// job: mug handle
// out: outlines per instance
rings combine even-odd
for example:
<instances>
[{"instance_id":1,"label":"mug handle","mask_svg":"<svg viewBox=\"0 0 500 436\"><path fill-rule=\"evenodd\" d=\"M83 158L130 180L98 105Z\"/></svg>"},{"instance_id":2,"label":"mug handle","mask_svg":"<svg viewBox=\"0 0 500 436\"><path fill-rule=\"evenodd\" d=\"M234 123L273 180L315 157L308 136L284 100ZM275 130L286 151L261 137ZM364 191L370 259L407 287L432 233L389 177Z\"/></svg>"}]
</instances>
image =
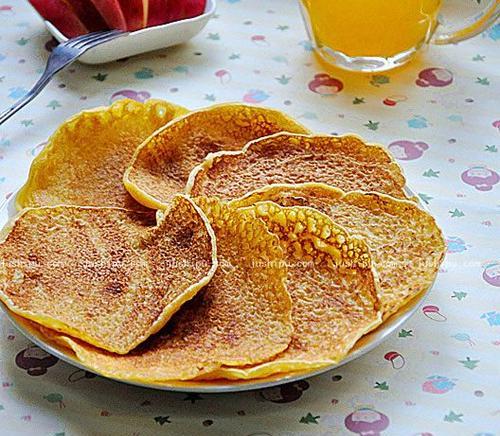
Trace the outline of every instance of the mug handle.
<instances>
[{"instance_id":1,"label":"mug handle","mask_svg":"<svg viewBox=\"0 0 500 436\"><path fill-rule=\"evenodd\" d=\"M451 29L447 26L440 23L431 39L432 43L440 45L459 42L477 35L492 25L500 16L500 0L493 0L489 5L472 17L467 19L465 26L458 29ZM480 5L481 1L485 2L485 0L468 0L469 2L473 1ZM449 6L455 2L448 0L445 4L445 10L447 2ZM442 16L446 16L446 12L443 12Z\"/></svg>"}]
</instances>

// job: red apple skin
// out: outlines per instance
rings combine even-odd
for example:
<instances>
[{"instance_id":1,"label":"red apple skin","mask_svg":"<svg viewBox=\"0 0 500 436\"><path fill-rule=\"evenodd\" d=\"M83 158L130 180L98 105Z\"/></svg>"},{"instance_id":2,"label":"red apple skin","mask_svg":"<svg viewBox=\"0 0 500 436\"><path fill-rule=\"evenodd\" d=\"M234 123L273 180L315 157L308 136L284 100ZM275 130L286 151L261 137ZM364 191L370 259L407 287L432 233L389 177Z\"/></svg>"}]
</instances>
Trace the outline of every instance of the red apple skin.
<instances>
[{"instance_id":1,"label":"red apple skin","mask_svg":"<svg viewBox=\"0 0 500 436\"><path fill-rule=\"evenodd\" d=\"M147 10L147 4L145 5L142 0L119 0L120 6L124 14L127 25L127 30L132 31L137 30L143 28L146 24L147 16L145 13L145 6Z\"/></svg>"},{"instance_id":2,"label":"red apple skin","mask_svg":"<svg viewBox=\"0 0 500 436\"><path fill-rule=\"evenodd\" d=\"M192 18L203 14L206 6L206 0L168 0L168 7L169 13L168 22L178 21L183 19Z\"/></svg>"},{"instance_id":3,"label":"red apple skin","mask_svg":"<svg viewBox=\"0 0 500 436\"><path fill-rule=\"evenodd\" d=\"M109 28L102 17L97 10L91 0L67 0L71 5L73 9L79 18L84 24L91 32L95 31L104 30Z\"/></svg>"},{"instance_id":4,"label":"red apple skin","mask_svg":"<svg viewBox=\"0 0 500 436\"><path fill-rule=\"evenodd\" d=\"M149 0L147 27L154 26L164 24L168 21L169 17L169 13L168 6L169 0Z\"/></svg>"},{"instance_id":5,"label":"red apple skin","mask_svg":"<svg viewBox=\"0 0 500 436\"><path fill-rule=\"evenodd\" d=\"M127 23L125 17L118 0L91 0L95 7L109 27L109 28L114 29L127 30Z\"/></svg>"},{"instance_id":6,"label":"red apple skin","mask_svg":"<svg viewBox=\"0 0 500 436\"><path fill-rule=\"evenodd\" d=\"M206 0L149 0L149 9L147 25L150 26L158 25L181 20L198 16L204 13L206 5Z\"/></svg>"},{"instance_id":7,"label":"red apple skin","mask_svg":"<svg viewBox=\"0 0 500 436\"><path fill-rule=\"evenodd\" d=\"M78 17L70 4L63 0L29 0L32 5L43 18L49 21L61 31L66 37L70 38L84 34L89 32L88 28L83 23Z\"/></svg>"}]
</instances>

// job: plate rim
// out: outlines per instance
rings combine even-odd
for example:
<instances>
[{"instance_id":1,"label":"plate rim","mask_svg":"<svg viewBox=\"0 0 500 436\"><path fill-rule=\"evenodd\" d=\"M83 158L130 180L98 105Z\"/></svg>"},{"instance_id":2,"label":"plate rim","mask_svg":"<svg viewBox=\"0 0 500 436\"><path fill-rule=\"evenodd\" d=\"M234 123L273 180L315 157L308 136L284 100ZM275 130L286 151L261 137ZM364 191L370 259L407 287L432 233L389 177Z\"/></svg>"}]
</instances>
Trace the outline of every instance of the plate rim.
<instances>
[{"instance_id":1,"label":"plate rim","mask_svg":"<svg viewBox=\"0 0 500 436\"><path fill-rule=\"evenodd\" d=\"M91 372L109 380L139 387L172 392L210 394L217 394L243 392L269 388L310 378L330 372L355 360L375 349L386 341L388 337L415 314L427 296L434 287L436 276L432 284L423 292L417 295L367 335L380 331L378 337L368 343L363 345L351 352L340 362L315 369L292 372L280 374L261 379L254 379L238 381L228 381L222 384L219 380L209 381L196 380L190 381L166 381L158 383L147 383L110 377L103 375L88 367L78 360L71 350L42 338L41 334L36 334L17 319L21 317L11 312L0 300L0 306L7 317L17 330L21 332L26 338L45 351L63 361L82 370ZM15 206L16 199L19 189L9 196L0 206L0 224L3 229L18 212ZM405 190L409 197L415 198L419 207L429 213L428 209L420 200L413 190L405 186Z\"/></svg>"}]
</instances>

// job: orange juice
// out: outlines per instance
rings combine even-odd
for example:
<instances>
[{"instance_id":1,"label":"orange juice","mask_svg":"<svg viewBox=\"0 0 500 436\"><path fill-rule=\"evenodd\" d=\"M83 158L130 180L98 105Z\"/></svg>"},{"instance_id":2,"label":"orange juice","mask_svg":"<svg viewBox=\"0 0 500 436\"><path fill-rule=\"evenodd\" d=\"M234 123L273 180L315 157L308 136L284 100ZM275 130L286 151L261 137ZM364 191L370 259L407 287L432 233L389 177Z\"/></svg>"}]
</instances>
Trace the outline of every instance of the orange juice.
<instances>
[{"instance_id":1,"label":"orange juice","mask_svg":"<svg viewBox=\"0 0 500 436\"><path fill-rule=\"evenodd\" d=\"M318 48L327 48L332 51L339 52L350 57L365 56L382 57L386 58L416 49L426 42L432 34L437 24L437 17L441 4L441 0L301 0L308 16L313 40Z\"/></svg>"}]
</instances>

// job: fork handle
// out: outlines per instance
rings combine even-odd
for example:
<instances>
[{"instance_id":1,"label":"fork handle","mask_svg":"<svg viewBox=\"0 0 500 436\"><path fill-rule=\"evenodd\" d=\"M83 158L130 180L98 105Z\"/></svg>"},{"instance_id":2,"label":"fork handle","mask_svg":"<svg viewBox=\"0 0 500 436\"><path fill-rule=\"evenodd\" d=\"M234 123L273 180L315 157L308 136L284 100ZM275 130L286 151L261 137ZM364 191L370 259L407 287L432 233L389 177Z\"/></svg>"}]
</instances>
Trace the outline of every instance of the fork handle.
<instances>
[{"instance_id":1,"label":"fork handle","mask_svg":"<svg viewBox=\"0 0 500 436\"><path fill-rule=\"evenodd\" d=\"M12 116L18 111L31 101L41 92L50 81L53 76L48 74L44 73L36 83L26 95L25 95L9 108L1 113L0 114L0 125Z\"/></svg>"}]
</instances>

